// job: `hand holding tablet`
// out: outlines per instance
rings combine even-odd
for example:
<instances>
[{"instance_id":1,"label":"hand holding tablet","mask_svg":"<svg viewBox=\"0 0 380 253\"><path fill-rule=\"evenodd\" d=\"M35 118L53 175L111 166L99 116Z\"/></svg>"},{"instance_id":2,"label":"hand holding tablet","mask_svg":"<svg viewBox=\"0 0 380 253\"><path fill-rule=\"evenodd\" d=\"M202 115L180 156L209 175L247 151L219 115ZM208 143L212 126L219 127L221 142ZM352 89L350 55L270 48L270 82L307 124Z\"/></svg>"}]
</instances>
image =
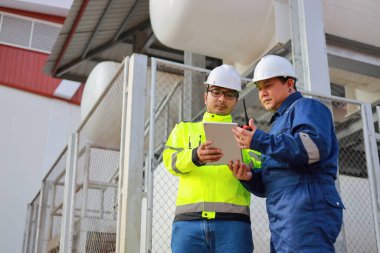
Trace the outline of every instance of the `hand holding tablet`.
<instances>
[{"instance_id":1,"label":"hand holding tablet","mask_svg":"<svg viewBox=\"0 0 380 253\"><path fill-rule=\"evenodd\" d=\"M232 129L237 126L237 123L231 123L209 122L203 122L206 138L206 140L210 140L213 141L212 147L218 148L222 150L223 155L220 160L213 162L207 163L213 165L211 164L218 165L223 164L227 165L231 161L239 160L242 161L242 157L241 150L236 141L232 132Z\"/></svg>"}]
</instances>

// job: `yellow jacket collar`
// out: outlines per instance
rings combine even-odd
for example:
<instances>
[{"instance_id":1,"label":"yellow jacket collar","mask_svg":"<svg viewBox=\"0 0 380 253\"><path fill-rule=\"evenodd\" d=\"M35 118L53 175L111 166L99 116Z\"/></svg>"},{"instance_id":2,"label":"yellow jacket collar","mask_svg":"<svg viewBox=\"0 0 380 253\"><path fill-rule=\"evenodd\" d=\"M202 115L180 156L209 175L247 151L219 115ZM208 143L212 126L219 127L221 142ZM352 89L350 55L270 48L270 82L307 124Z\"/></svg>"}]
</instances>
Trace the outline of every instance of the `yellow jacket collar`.
<instances>
[{"instance_id":1,"label":"yellow jacket collar","mask_svg":"<svg viewBox=\"0 0 380 253\"><path fill-rule=\"evenodd\" d=\"M203 116L202 122L232 122L232 116L230 115L221 115L213 114L206 112L205 112Z\"/></svg>"}]
</instances>

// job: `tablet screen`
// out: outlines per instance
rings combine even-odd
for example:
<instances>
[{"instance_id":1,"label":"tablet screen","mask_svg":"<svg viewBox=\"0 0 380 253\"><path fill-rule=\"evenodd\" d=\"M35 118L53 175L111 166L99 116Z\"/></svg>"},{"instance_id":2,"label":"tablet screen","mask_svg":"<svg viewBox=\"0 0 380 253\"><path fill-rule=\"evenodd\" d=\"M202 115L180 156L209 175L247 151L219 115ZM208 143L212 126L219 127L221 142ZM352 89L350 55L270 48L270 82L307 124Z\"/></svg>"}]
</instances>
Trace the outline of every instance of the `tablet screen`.
<instances>
[{"instance_id":1,"label":"tablet screen","mask_svg":"<svg viewBox=\"0 0 380 253\"><path fill-rule=\"evenodd\" d=\"M210 140L214 142L211 146L219 148L222 150L223 156L219 161L207 163L208 164L228 164L232 160L238 160L242 161L241 149L236 141L232 132L233 127L237 126L237 123L230 123L208 122L203 122L206 138L206 140Z\"/></svg>"}]
</instances>

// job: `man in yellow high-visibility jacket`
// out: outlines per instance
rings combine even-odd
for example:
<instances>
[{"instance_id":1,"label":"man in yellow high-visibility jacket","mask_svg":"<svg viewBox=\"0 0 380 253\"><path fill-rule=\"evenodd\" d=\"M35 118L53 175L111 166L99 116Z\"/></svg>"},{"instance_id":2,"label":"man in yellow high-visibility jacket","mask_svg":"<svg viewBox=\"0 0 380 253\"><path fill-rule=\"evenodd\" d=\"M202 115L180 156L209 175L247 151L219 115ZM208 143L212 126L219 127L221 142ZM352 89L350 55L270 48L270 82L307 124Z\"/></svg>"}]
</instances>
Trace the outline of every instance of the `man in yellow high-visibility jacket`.
<instances>
[{"instance_id":1,"label":"man in yellow high-visibility jacket","mask_svg":"<svg viewBox=\"0 0 380 253\"><path fill-rule=\"evenodd\" d=\"M212 146L212 142L206 140L203 126L203 122L232 122L231 112L237 103L241 86L241 80L239 75L233 67L228 65L223 65L211 70L206 82L208 88L204 94L204 99L207 110L201 122L181 122L175 126L168 138L163 156L164 165L169 172L179 177L179 182L176 206L175 218L173 223L171 247L173 253L211 253L215 252L232 253L253 253L252 233L250 223L250 194L233 175L227 165L208 165L207 163L219 160L223 155L221 150ZM251 163L250 166L257 167L261 166L257 153L251 150L245 150L243 156L244 162Z\"/></svg>"}]
</instances>

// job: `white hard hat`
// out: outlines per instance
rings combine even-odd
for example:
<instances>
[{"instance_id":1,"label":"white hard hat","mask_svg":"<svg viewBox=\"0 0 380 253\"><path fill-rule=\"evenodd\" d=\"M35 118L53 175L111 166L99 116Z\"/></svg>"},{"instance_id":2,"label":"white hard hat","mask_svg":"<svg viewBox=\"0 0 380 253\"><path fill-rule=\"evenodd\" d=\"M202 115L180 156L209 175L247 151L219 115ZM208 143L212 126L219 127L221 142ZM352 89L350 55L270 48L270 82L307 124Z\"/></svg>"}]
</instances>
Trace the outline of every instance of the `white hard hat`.
<instances>
[{"instance_id":1,"label":"white hard hat","mask_svg":"<svg viewBox=\"0 0 380 253\"><path fill-rule=\"evenodd\" d=\"M241 79L239 74L233 67L229 65L224 64L220 66L213 69L208 76L207 81L203 84L213 85L226 88L232 89L237 91L241 91Z\"/></svg>"},{"instance_id":2,"label":"white hard hat","mask_svg":"<svg viewBox=\"0 0 380 253\"><path fill-rule=\"evenodd\" d=\"M275 55L267 55L261 58L261 59L256 66L255 70L254 71L254 76L252 80L253 83L275 77L292 77L296 79L297 79L297 76L295 72L292 64L285 58Z\"/></svg>"}]
</instances>

